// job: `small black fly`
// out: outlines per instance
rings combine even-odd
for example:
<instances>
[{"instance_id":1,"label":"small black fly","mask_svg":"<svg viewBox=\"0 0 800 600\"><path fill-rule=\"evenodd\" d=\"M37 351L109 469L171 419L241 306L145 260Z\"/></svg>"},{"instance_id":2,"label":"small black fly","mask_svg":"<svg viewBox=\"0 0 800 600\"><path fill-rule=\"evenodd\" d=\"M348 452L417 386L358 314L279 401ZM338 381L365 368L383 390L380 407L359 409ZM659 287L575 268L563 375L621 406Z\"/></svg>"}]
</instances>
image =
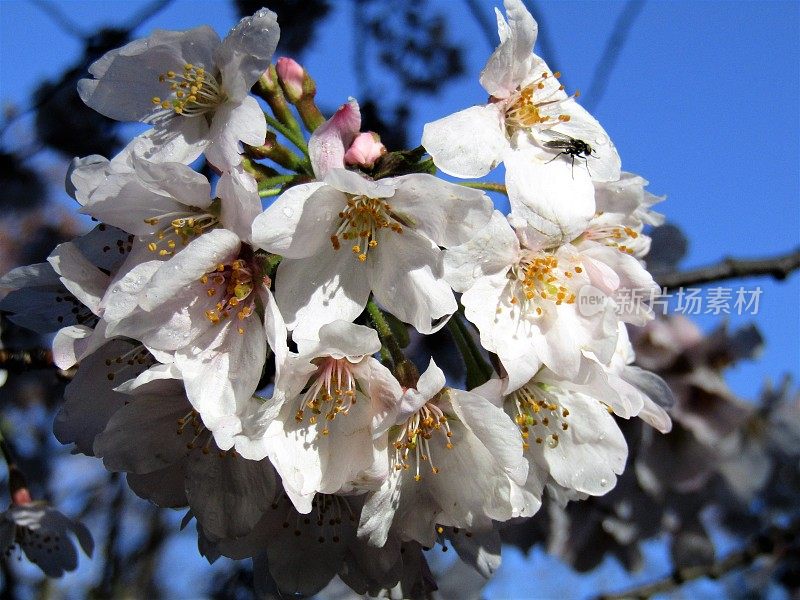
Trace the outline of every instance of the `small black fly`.
<instances>
[{"instance_id":1,"label":"small black fly","mask_svg":"<svg viewBox=\"0 0 800 600\"><path fill-rule=\"evenodd\" d=\"M574 163L576 157L581 158L585 161L588 172L589 170L587 157L593 156L594 149L586 142L554 130L547 130L548 134L559 138L559 139L547 141L543 144L546 148L557 149L561 151L546 164L548 164L560 156L565 155L571 157L573 172L574 174Z\"/></svg>"}]
</instances>

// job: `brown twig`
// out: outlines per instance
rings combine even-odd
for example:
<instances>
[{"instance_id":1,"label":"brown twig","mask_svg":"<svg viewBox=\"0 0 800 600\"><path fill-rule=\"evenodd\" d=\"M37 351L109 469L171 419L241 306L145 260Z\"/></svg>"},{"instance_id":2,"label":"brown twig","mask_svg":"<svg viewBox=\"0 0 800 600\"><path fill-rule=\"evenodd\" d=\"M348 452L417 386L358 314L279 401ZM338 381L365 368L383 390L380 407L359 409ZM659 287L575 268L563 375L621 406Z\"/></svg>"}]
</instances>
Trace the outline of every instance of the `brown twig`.
<instances>
[{"instance_id":1,"label":"brown twig","mask_svg":"<svg viewBox=\"0 0 800 600\"><path fill-rule=\"evenodd\" d=\"M675 288L753 276L770 276L778 280L783 280L792 272L800 268L800 248L791 252L773 257L761 259L744 259L726 258L717 264L689 271L677 272L662 275L657 278L659 285L668 288Z\"/></svg>"},{"instance_id":2,"label":"brown twig","mask_svg":"<svg viewBox=\"0 0 800 600\"><path fill-rule=\"evenodd\" d=\"M44 348L34 348L23 350L0 349L0 368L13 372L17 372L26 371L30 369L49 368L54 366L52 353L51 350Z\"/></svg>"},{"instance_id":3,"label":"brown twig","mask_svg":"<svg viewBox=\"0 0 800 600\"><path fill-rule=\"evenodd\" d=\"M612 600L645 599L649 598L656 594L666 593L679 587L686 582L705 577L712 579L717 579L737 569L746 567L753 564L758 558L766 556L778 557L785 553L796 538L800 525L800 521L795 521L784 527L771 527L762 533L754 536L742 550L730 554L724 558L706 565L692 566L674 570L671 574L658 581L634 588L622 593L601 595L597 600Z\"/></svg>"}]
</instances>

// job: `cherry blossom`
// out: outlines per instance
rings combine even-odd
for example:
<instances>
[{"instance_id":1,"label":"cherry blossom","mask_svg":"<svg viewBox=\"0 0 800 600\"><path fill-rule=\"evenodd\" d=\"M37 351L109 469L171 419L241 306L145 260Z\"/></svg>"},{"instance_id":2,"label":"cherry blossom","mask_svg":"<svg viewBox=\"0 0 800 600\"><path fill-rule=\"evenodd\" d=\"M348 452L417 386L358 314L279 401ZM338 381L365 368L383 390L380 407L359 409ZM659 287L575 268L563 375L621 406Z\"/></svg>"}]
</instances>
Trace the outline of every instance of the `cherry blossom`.
<instances>
[{"instance_id":1,"label":"cherry blossom","mask_svg":"<svg viewBox=\"0 0 800 600\"><path fill-rule=\"evenodd\" d=\"M83 523L69 518L59 511L49 506L45 502L31 501L29 497L27 502L13 503L6 511L0 514L0 549L9 554L14 545L18 545L22 552L49 577L61 577L65 572L76 570L78 563L78 554L72 536L76 539L86 555L91 556L94 544L91 534Z\"/></svg>"},{"instance_id":2,"label":"cherry blossom","mask_svg":"<svg viewBox=\"0 0 800 600\"><path fill-rule=\"evenodd\" d=\"M459 187L429 175L417 174L371 181L356 173L342 169L331 169L322 181L295 186L284 193L254 221L252 239L256 246L283 256L276 275L276 299L289 329L304 337L323 325L338 319L352 320L363 310L371 293L390 312L423 333L435 332L457 308L453 294L443 277L441 246L447 247L466 242L490 217L490 201L482 192Z\"/></svg>"},{"instance_id":3,"label":"cherry blossom","mask_svg":"<svg viewBox=\"0 0 800 600\"><path fill-rule=\"evenodd\" d=\"M444 374L433 361L420 378L417 387L406 390L389 436L390 475L379 490L368 494L362 514L358 534L377 546L384 545L391 528L402 540L414 540L426 546L434 545L437 535L437 524L471 530L492 530L492 520L504 521L521 514L522 506L516 506L512 500L512 489L525 482L527 472L518 435L510 418L483 396L445 386Z\"/></svg>"},{"instance_id":4,"label":"cherry blossom","mask_svg":"<svg viewBox=\"0 0 800 600\"><path fill-rule=\"evenodd\" d=\"M145 39L136 40L119 49L110 51L90 66L91 79L82 79L77 88L85 103L107 117L122 121L139 121L152 124L154 128L134 140L132 150L150 160L190 163L204 152L211 163L225 171L240 163L239 142L258 146L265 142L266 126L261 109L255 99L248 95L249 90L268 66L278 41L279 31L275 13L263 8L251 16L241 20L223 41L207 25L184 32L158 30Z\"/></svg>"},{"instance_id":5,"label":"cherry blossom","mask_svg":"<svg viewBox=\"0 0 800 600\"><path fill-rule=\"evenodd\" d=\"M466 317L478 327L482 346L498 355L513 388L523 385L544 365L566 377L577 376L583 351L591 351L602 361L609 361L616 345L617 327L613 304L605 299L593 311L579 311L576 303L580 291L594 283L593 274L585 268L582 254L571 244L550 246L542 239L538 245L518 238L514 230L499 212L495 212L491 222L473 241L448 251L445 258L447 277L454 289L461 292Z\"/></svg>"},{"instance_id":6,"label":"cherry blossom","mask_svg":"<svg viewBox=\"0 0 800 600\"><path fill-rule=\"evenodd\" d=\"M218 445L225 451L233 446L233 436L240 431L239 415L245 414L258 384L269 346L279 357L286 352L286 330L269 288L269 278L265 277L260 259L235 233L226 229L215 229L198 237L167 261L149 261L145 268L123 277L106 292L106 315L115 303L128 308L121 317L108 323L106 335L130 337L142 341L149 349L173 354L175 364L181 371L190 401L202 416L207 427L214 431Z\"/></svg>"},{"instance_id":7,"label":"cherry blossom","mask_svg":"<svg viewBox=\"0 0 800 600\"><path fill-rule=\"evenodd\" d=\"M285 489L300 512L308 513L315 492L328 494L338 492L348 485L362 487L378 484L387 476L386 440L375 439L385 428L382 423L396 412L402 390L390 371L371 356L380 349L380 342L374 330L344 321L336 321L320 328L318 339L296 339L299 354L289 356L281 368L281 375L276 381L273 397L265 412L274 415L274 419L265 414L261 434L249 431L248 436L255 439L251 449L241 448L244 457L256 459L268 455L281 477Z\"/></svg>"},{"instance_id":8,"label":"cherry blossom","mask_svg":"<svg viewBox=\"0 0 800 600\"><path fill-rule=\"evenodd\" d=\"M539 230L549 236L565 217L577 215L587 221L595 211L591 181L613 181L619 178L620 159L608 136L598 122L569 95L543 60L531 52L539 28L520 0L505 0L508 22L497 12L498 29L501 43L490 57L481 74L480 83L491 96L487 104L466 109L426 125L421 141L439 169L453 176L464 178L482 177L503 161L506 167L506 181L512 206L537 214L544 222Z\"/></svg>"}]
</instances>

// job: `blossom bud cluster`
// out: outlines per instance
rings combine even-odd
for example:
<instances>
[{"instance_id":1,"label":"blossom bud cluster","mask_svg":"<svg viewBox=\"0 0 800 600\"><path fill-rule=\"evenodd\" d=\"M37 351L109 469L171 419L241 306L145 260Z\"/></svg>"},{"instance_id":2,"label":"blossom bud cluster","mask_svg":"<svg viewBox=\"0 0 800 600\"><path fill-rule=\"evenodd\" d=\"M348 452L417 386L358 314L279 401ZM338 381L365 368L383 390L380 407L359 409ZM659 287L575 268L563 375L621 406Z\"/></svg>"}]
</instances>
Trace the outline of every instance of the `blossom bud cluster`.
<instances>
[{"instance_id":1,"label":"blossom bud cluster","mask_svg":"<svg viewBox=\"0 0 800 600\"><path fill-rule=\"evenodd\" d=\"M641 260L650 247L644 226L660 222L642 177L620 171L620 158L602 126L566 92L541 58L532 53L538 26L519 0L505 0L506 18L498 11L499 43L479 78L490 100L426 125L421 143L438 169L456 178L480 178L504 162L511 211L502 215L483 191L434 176L418 165L402 169L382 168L404 153L388 153L376 134L362 131L358 102L351 98L329 119L318 125L314 83L300 65L285 57L270 66L280 33L275 14L265 8L244 19L222 40L207 26L183 32L159 31L102 56L78 85L83 102L110 118L152 125L111 160L96 155L74 160L66 189L99 225L87 235L56 247L46 263L16 269L0 282L12 291L1 304L17 321L55 334L54 355L59 368L78 367L54 426L59 440L123 473L133 491L162 507L189 507L205 557L253 558L260 582L272 578L285 593L313 594L337 574L360 594L398 587L405 596L430 584L421 549L449 541L464 559L488 577L499 564L498 522L535 515L546 492L560 503L608 493L625 467L627 446L615 418L639 417L661 431L669 431L669 392L658 377L635 366L625 324L642 325L653 317L646 305L620 313L614 299L617 289L647 292L656 286ZM489 355L495 370L470 391L451 386L433 359L421 375L406 357L392 329L401 321L426 336L449 323L480 361ZM211 180L189 166L202 155L216 175ZM585 311L578 300L586 288L599 303ZM307 143L288 105L292 104L311 133ZM255 87L273 110L266 113L250 91ZM304 154L298 157L282 145L284 137Z\"/></svg>"}]
</instances>

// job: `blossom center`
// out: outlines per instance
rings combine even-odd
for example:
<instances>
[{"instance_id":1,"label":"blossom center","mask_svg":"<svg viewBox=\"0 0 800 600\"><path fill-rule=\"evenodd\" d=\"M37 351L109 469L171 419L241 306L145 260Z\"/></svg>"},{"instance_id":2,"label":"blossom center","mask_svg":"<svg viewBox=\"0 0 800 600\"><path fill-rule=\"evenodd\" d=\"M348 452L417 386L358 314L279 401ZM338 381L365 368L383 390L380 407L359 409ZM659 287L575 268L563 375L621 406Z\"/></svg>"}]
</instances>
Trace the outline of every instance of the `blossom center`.
<instances>
[{"instance_id":1,"label":"blossom center","mask_svg":"<svg viewBox=\"0 0 800 600\"><path fill-rule=\"evenodd\" d=\"M357 384L350 368L351 363L346 359L325 358L320 364L311 384L300 398L300 406L295 415L296 422L301 423L306 419L307 411L311 413L308 417L308 423L315 426L319 420L324 419L324 426L320 432L324 437L330 434L329 424L339 415L347 415L356 401Z\"/></svg>"},{"instance_id":2,"label":"blossom center","mask_svg":"<svg viewBox=\"0 0 800 600\"><path fill-rule=\"evenodd\" d=\"M160 74L158 78L161 83L168 84L169 94L165 99L155 96L151 100L159 114L173 113L186 116L197 116L216 109L221 104L225 102L226 96L221 86L217 81L213 74L207 72L204 67L186 63L182 72L170 71Z\"/></svg>"},{"instance_id":3,"label":"blossom center","mask_svg":"<svg viewBox=\"0 0 800 600\"><path fill-rule=\"evenodd\" d=\"M539 77L527 85L519 89L509 98L505 114L506 127L512 131L518 129L528 129L541 124L553 125L559 122L566 122L570 120L570 115L559 112L561 103L571 97L576 97L578 93L568 97L563 94L564 86L556 83L560 72L553 73L543 72Z\"/></svg>"},{"instance_id":4,"label":"blossom center","mask_svg":"<svg viewBox=\"0 0 800 600\"><path fill-rule=\"evenodd\" d=\"M127 350L116 355L107 357L104 362L106 369L106 379L109 381L125 381L134 377L154 364L156 361L146 348L141 344L136 344Z\"/></svg>"},{"instance_id":5,"label":"blossom center","mask_svg":"<svg viewBox=\"0 0 800 600\"><path fill-rule=\"evenodd\" d=\"M520 430L523 441L523 449L528 450L532 441L538 445L546 444L551 448L557 447L559 443L559 435L569 428L568 420L569 410L560 406L556 396L548 393L541 387L534 383L530 383L508 396L507 402L513 402L515 411L514 419Z\"/></svg>"},{"instance_id":6,"label":"blossom center","mask_svg":"<svg viewBox=\"0 0 800 600\"><path fill-rule=\"evenodd\" d=\"M171 256L179 245L186 246L192 238L217 225L219 220L214 215L200 212L198 208L198 213L185 216L175 217L175 213L171 213L144 219L145 223L155 228L152 234L154 240L147 244L148 250L162 256Z\"/></svg>"},{"instance_id":7,"label":"blossom center","mask_svg":"<svg viewBox=\"0 0 800 600\"><path fill-rule=\"evenodd\" d=\"M576 299L573 278L584 271L580 265L571 265L564 267L552 252L531 252L524 255L507 273L508 283L508 303L513 307L519 307L520 313L533 318L542 316L546 305L574 304Z\"/></svg>"},{"instance_id":8,"label":"blossom center","mask_svg":"<svg viewBox=\"0 0 800 600\"><path fill-rule=\"evenodd\" d=\"M625 254L634 255L638 250L641 245L640 234L629 226L609 226L601 226L591 227L581 236L585 239L594 240L616 249Z\"/></svg>"},{"instance_id":9,"label":"blossom center","mask_svg":"<svg viewBox=\"0 0 800 600\"><path fill-rule=\"evenodd\" d=\"M65 319L72 320L79 324L94 327L100 319L95 314L78 299L74 295L67 291L59 294L55 296L55 300L59 305L56 310L59 313L56 319L59 324L65 323Z\"/></svg>"},{"instance_id":10,"label":"blossom center","mask_svg":"<svg viewBox=\"0 0 800 600\"><path fill-rule=\"evenodd\" d=\"M340 221L335 233L330 238L334 249L339 251L342 241L352 244L351 249L361 262L366 262L369 250L378 246L377 234L382 229L389 229L399 234L403 232L403 227L396 215L393 214L390 204L382 199L369 197L362 195L348 197L347 204L344 210L338 214Z\"/></svg>"},{"instance_id":11,"label":"blossom center","mask_svg":"<svg viewBox=\"0 0 800 600\"><path fill-rule=\"evenodd\" d=\"M186 448L191 451L199 447L203 455L209 455L212 448L215 445L211 434L202 421L199 414L196 410L192 409L184 416L177 419L176 435L181 436L188 430L192 436L192 440L186 443ZM220 456L226 455L224 451L220 450Z\"/></svg>"},{"instance_id":12,"label":"blossom center","mask_svg":"<svg viewBox=\"0 0 800 600\"><path fill-rule=\"evenodd\" d=\"M395 452L395 469L410 469L409 458L416 462L415 481L421 481L420 466L421 462L428 462L433 474L439 473L439 468L434 465L431 453L431 439L437 434L447 449L452 449L453 445L451 441L452 433L448 422L448 418L438 406L431 402L427 402L424 406L411 416L402 427L394 442Z\"/></svg>"},{"instance_id":13,"label":"blossom center","mask_svg":"<svg viewBox=\"0 0 800 600\"><path fill-rule=\"evenodd\" d=\"M238 332L244 334L244 321L253 314L255 297L253 293L255 286L254 269L244 260L239 258L227 264L219 263L216 269L202 276L200 280L206 288L206 296L217 299L214 307L205 311L205 317L215 325L230 317L231 313L235 313L239 321Z\"/></svg>"}]
</instances>

